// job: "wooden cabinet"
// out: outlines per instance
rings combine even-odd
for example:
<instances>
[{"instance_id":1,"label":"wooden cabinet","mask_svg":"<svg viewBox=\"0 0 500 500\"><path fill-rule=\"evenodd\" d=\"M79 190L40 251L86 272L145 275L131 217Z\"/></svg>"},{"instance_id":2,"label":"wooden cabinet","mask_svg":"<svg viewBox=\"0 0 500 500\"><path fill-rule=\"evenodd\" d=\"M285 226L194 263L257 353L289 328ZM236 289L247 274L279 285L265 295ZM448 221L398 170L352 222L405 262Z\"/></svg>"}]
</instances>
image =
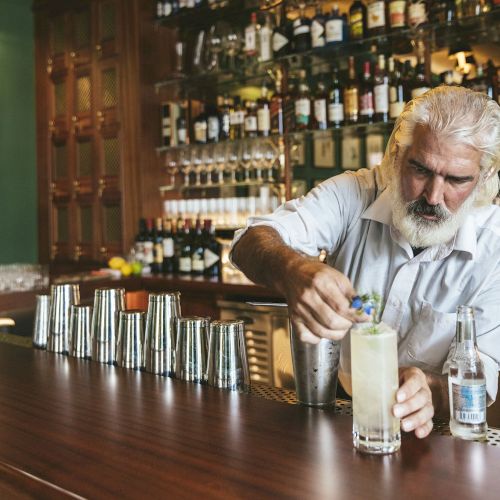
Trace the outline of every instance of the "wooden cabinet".
<instances>
[{"instance_id":1,"label":"wooden cabinet","mask_svg":"<svg viewBox=\"0 0 500 500\"><path fill-rule=\"evenodd\" d=\"M131 15L134 11L140 14L139 1L111 0L69 1L35 1L36 74L37 84L37 139L39 182L39 244L41 261L63 264L92 264L126 252L132 240L136 222L140 215L140 201L139 180L140 106L130 106L125 97L139 100L139 71L129 71L138 67L140 15ZM127 33L127 51L123 50L123 33Z\"/></svg>"}]
</instances>

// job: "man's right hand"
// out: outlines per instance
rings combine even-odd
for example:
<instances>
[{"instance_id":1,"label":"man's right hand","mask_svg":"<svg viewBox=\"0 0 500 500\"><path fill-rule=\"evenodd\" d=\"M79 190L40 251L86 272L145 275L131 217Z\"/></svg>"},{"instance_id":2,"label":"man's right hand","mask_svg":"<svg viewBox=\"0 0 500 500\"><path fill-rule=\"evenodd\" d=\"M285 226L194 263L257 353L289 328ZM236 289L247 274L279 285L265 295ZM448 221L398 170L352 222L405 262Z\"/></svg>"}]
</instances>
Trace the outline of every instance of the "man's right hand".
<instances>
[{"instance_id":1,"label":"man's right hand","mask_svg":"<svg viewBox=\"0 0 500 500\"><path fill-rule=\"evenodd\" d=\"M285 295L292 324L302 341L316 344L323 338L334 340L339 340L343 338L354 322L368 321L369 317L365 314L360 315L350 307L351 301L356 294L348 278L338 271L320 262L299 257L290 262L282 282L281 292Z\"/></svg>"}]
</instances>

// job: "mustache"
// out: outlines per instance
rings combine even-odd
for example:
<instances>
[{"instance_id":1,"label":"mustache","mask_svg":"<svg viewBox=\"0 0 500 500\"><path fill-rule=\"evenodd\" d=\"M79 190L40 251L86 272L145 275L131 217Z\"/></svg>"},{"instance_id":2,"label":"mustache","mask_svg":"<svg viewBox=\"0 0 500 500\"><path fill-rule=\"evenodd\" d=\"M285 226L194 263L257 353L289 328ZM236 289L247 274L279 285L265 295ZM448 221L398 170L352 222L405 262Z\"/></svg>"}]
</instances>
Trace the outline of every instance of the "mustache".
<instances>
[{"instance_id":1,"label":"mustache","mask_svg":"<svg viewBox=\"0 0 500 500\"><path fill-rule=\"evenodd\" d=\"M424 198L421 198L409 203L407 206L407 211L409 215L426 215L433 216L437 218L437 222L442 222L446 221L450 218L451 214L446 208L439 205L432 205L428 204Z\"/></svg>"}]
</instances>

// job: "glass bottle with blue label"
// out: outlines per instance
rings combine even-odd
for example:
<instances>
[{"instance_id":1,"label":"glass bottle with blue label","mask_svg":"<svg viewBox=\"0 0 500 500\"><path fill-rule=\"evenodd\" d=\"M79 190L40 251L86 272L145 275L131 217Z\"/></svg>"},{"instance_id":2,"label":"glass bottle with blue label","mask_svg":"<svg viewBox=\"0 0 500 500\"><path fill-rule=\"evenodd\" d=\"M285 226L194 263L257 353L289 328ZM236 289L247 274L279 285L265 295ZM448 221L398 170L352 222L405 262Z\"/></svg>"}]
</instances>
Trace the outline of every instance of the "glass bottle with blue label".
<instances>
[{"instance_id":1,"label":"glass bottle with blue label","mask_svg":"<svg viewBox=\"0 0 500 500\"><path fill-rule=\"evenodd\" d=\"M450 409L450 430L453 436L468 440L485 440L487 435L486 408L486 383L483 364L477 351L474 312L473 307L463 305L457 307L456 342L455 350L450 363L448 380Z\"/></svg>"}]
</instances>

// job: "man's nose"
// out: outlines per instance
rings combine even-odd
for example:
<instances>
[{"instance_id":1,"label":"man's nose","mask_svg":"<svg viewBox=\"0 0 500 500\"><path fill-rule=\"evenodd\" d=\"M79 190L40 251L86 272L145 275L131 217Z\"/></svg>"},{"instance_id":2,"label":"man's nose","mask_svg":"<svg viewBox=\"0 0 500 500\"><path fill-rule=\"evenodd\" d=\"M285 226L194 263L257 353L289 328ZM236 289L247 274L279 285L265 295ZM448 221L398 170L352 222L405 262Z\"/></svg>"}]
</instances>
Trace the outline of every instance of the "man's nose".
<instances>
[{"instance_id":1,"label":"man's nose","mask_svg":"<svg viewBox=\"0 0 500 500\"><path fill-rule=\"evenodd\" d=\"M426 200L429 205L436 205L444 203L444 179L438 176L432 176L426 183L424 195Z\"/></svg>"}]
</instances>

